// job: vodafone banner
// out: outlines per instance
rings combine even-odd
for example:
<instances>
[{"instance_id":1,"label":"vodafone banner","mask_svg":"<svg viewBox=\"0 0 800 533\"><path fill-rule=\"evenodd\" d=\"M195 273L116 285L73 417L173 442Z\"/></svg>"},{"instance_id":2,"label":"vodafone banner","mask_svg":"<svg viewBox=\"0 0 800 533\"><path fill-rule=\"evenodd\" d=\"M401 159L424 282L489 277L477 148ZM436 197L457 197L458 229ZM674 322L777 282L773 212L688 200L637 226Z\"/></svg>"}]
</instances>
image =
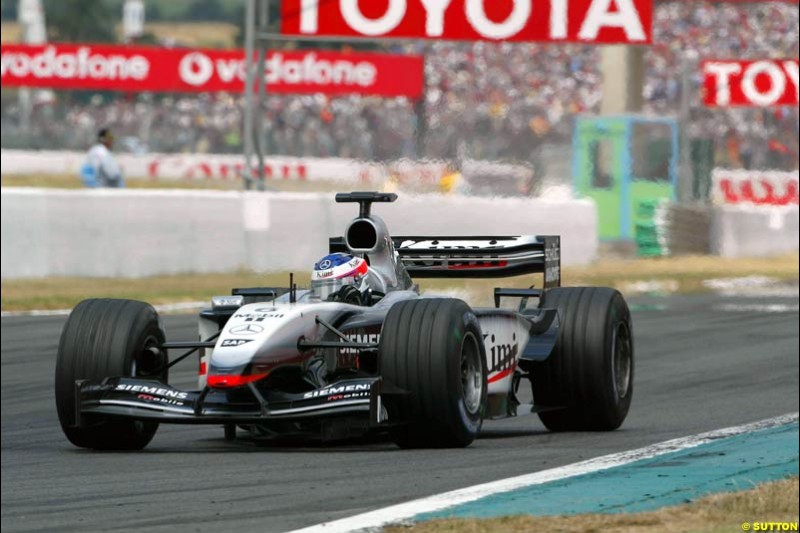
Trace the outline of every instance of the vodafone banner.
<instances>
[{"instance_id":1,"label":"vodafone banner","mask_svg":"<svg viewBox=\"0 0 800 533\"><path fill-rule=\"evenodd\" d=\"M195 92L219 91L243 93L245 76L244 52L240 50L173 49L127 46L65 44L40 45L2 45L2 86L44 87L58 89L95 89L137 92L144 91ZM275 51L268 54L266 62L267 91L274 93L295 93L358 94L390 97L403 96L416 99L422 94L424 61L421 56L321 51Z\"/></svg>"},{"instance_id":2,"label":"vodafone banner","mask_svg":"<svg viewBox=\"0 0 800 533\"><path fill-rule=\"evenodd\" d=\"M653 0L282 0L281 31L284 35L305 35L410 38L460 40L483 40L612 43L651 43Z\"/></svg>"},{"instance_id":3,"label":"vodafone banner","mask_svg":"<svg viewBox=\"0 0 800 533\"><path fill-rule=\"evenodd\" d=\"M744 106L760 107L769 106L798 106L798 59L786 59L782 60L765 60L749 61L727 60L708 60L701 63L704 79L704 104L711 107Z\"/></svg>"}]
</instances>

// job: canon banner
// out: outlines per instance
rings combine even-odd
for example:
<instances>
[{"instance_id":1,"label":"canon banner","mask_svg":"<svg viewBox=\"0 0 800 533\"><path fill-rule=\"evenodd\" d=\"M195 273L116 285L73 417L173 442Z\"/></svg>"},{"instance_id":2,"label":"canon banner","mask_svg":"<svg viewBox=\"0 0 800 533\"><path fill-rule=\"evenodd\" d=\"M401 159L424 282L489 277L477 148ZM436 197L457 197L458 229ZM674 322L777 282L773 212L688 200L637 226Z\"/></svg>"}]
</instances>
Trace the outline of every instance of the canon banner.
<instances>
[{"instance_id":1,"label":"canon banner","mask_svg":"<svg viewBox=\"0 0 800 533\"><path fill-rule=\"evenodd\" d=\"M2 86L44 87L58 89L93 89L137 92L144 91L195 92L218 91L240 93L244 91L245 69L244 52L240 50L208 50L98 45L49 44L45 45L2 45ZM389 97L403 96L415 99L422 95L424 62L422 56L414 56L368 53L345 53L326 51L274 51L267 54L266 75L268 93L291 93L359 94Z\"/></svg>"},{"instance_id":2,"label":"canon banner","mask_svg":"<svg viewBox=\"0 0 800 533\"><path fill-rule=\"evenodd\" d=\"M654 0L361 0L283 0L282 5L281 32L286 35L379 37L463 40L528 41L603 43L650 43L652 38L651 26Z\"/></svg>"},{"instance_id":3,"label":"canon banner","mask_svg":"<svg viewBox=\"0 0 800 533\"><path fill-rule=\"evenodd\" d=\"M769 106L798 106L798 59L773 60L744 61L732 60L709 60L702 63L704 82L704 105L713 107L742 106L764 107Z\"/></svg>"}]
</instances>

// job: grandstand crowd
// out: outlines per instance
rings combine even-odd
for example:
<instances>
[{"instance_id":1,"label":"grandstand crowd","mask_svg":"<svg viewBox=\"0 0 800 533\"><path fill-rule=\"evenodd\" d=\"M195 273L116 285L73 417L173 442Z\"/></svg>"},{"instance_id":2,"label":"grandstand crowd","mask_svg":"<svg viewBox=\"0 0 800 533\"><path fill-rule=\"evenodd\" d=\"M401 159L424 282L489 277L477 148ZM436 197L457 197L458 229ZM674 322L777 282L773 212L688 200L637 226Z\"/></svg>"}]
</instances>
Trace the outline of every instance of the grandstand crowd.
<instances>
[{"instance_id":1,"label":"grandstand crowd","mask_svg":"<svg viewBox=\"0 0 800 533\"><path fill-rule=\"evenodd\" d=\"M331 99L320 95L268 97L262 110L269 154L351 157L370 160L423 157L450 158L465 154L478 159L530 159L533 147L545 143L570 143L572 120L577 113L599 111L601 96L600 52L597 47L574 45L467 43L404 44L394 51L424 53L426 58L426 99L424 107L401 98L389 100L351 96ZM15 99L4 98L2 112L3 147L85 149L99 127L113 124L119 138L128 138L131 151L240 153L243 97L224 94L181 95L57 94L34 103L29 135L21 135L17 129L19 108ZM676 115L681 99L681 61L686 53L699 58L775 58L798 57L798 4L787 2L720 3L670 1L656 3L653 44L645 53L644 113ZM700 71L695 68L692 79L692 115L689 133L693 138L713 140L715 164L735 168L798 168L798 108L705 110L700 103ZM424 119L428 133L420 143L416 136L419 121Z\"/></svg>"}]
</instances>

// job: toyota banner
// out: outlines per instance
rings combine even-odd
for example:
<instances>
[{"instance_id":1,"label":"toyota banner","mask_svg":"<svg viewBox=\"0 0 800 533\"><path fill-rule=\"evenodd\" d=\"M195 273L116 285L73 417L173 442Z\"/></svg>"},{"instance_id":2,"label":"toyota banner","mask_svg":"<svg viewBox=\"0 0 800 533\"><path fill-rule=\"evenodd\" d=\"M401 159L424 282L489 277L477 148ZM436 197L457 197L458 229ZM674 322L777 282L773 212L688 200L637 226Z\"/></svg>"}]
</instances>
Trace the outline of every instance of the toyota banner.
<instances>
[{"instance_id":1,"label":"toyota banner","mask_svg":"<svg viewBox=\"0 0 800 533\"><path fill-rule=\"evenodd\" d=\"M798 59L775 60L771 59L743 61L739 60L708 60L703 62L702 67L704 83L704 102L706 106L715 107L741 106L746 107L798 106Z\"/></svg>"},{"instance_id":2,"label":"toyota banner","mask_svg":"<svg viewBox=\"0 0 800 533\"><path fill-rule=\"evenodd\" d=\"M85 89L136 92L148 91L171 92L243 92L245 84L245 53L241 50L173 49L137 46L70 44L20 45L2 45L2 86L40 87L58 89ZM271 93L322 93L330 95L355 94L418 99L422 94L424 62L422 56L355 52L307 51L273 51L267 53L266 68L267 91Z\"/></svg>"},{"instance_id":3,"label":"toyota banner","mask_svg":"<svg viewBox=\"0 0 800 533\"><path fill-rule=\"evenodd\" d=\"M327 36L463 40L562 42L643 44L652 42L653 0L384 0L380 1L334 0L282 0L281 5L281 34L297 36Z\"/></svg>"}]
</instances>

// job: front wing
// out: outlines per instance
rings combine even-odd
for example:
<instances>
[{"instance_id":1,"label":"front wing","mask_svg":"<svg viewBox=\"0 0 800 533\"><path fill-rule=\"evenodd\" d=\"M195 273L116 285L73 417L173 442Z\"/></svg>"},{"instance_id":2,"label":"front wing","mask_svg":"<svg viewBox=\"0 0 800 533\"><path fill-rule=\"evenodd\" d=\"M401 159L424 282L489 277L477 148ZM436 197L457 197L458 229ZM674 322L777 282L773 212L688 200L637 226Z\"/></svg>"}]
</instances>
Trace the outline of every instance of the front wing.
<instances>
[{"instance_id":1,"label":"front wing","mask_svg":"<svg viewBox=\"0 0 800 533\"><path fill-rule=\"evenodd\" d=\"M133 378L108 378L99 383L82 380L76 381L76 420L78 426L90 424L92 415L114 416L171 423L194 424L218 424L222 423L251 424L274 421L306 421L316 418L341 417L358 417L368 422L369 427L386 425L388 421L382 398L382 380L378 377L343 380L312 391L296 394L282 394L280 398L268 402L254 384L235 390L206 388L200 391L183 391L157 381Z\"/></svg>"}]
</instances>

